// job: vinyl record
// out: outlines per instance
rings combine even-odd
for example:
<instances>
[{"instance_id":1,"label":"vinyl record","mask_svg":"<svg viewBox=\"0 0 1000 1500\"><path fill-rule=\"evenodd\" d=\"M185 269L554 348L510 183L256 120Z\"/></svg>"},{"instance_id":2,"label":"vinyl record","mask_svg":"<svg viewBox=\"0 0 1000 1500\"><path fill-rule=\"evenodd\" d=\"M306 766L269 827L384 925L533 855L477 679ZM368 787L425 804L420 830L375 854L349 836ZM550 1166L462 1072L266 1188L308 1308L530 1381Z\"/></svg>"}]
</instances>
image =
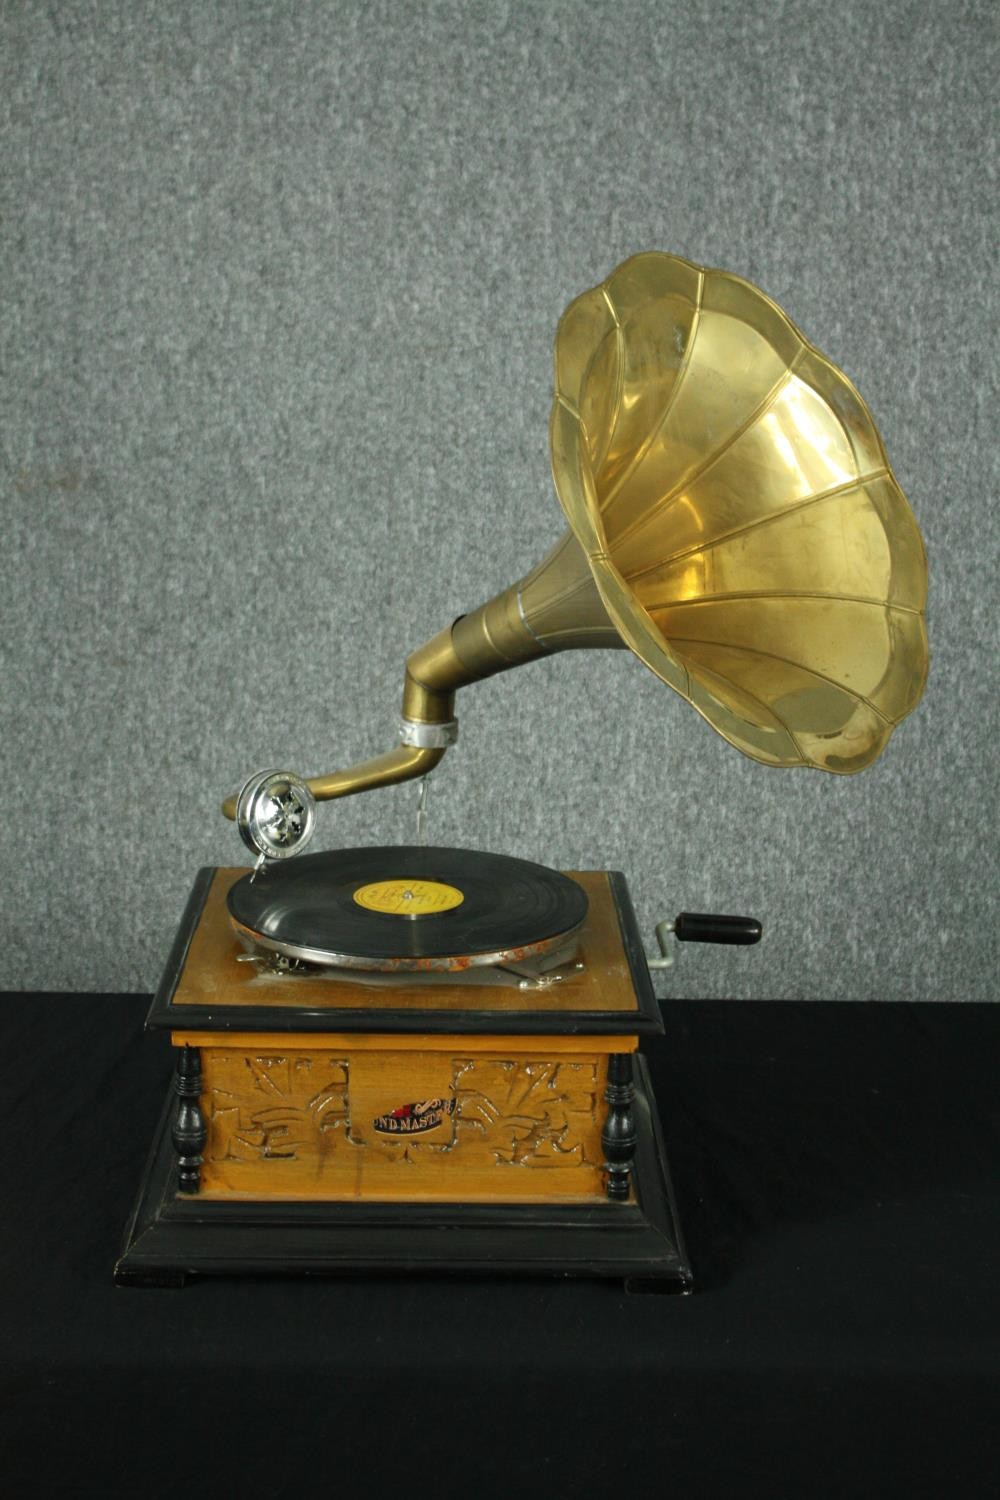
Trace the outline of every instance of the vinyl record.
<instances>
[{"instance_id":1,"label":"vinyl record","mask_svg":"<svg viewBox=\"0 0 1000 1500\"><path fill-rule=\"evenodd\" d=\"M248 874L232 887L227 897L230 916L241 935L270 950L305 962L369 970L444 971L536 957L562 944L583 924L588 899L576 881L543 866L507 856L461 849L399 846L328 851L265 867L252 881Z\"/></svg>"}]
</instances>

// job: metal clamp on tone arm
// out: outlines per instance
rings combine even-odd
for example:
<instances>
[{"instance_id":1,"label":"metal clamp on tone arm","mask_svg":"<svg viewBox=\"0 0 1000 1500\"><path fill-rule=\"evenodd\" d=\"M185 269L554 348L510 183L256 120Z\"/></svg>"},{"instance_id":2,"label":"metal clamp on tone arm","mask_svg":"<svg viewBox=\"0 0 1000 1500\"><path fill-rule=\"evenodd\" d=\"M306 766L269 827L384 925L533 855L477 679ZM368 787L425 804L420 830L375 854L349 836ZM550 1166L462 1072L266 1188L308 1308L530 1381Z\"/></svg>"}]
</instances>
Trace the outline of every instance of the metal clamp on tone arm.
<instances>
[{"instance_id":1,"label":"metal clamp on tone arm","mask_svg":"<svg viewBox=\"0 0 1000 1500\"><path fill-rule=\"evenodd\" d=\"M757 919L741 916L681 912L673 921L665 920L657 924L654 930L661 957L647 960L649 970L661 970L674 966L673 941L682 942L694 941L730 945L749 946L761 941L762 925Z\"/></svg>"},{"instance_id":2,"label":"metal clamp on tone arm","mask_svg":"<svg viewBox=\"0 0 1000 1500\"><path fill-rule=\"evenodd\" d=\"M458 720L454 719L439 723L424 723L402 717L399 724L399 739L402 744L427 749L439 749L444 750L455 744L458 738Z\"/></svg>"}]
</instances>

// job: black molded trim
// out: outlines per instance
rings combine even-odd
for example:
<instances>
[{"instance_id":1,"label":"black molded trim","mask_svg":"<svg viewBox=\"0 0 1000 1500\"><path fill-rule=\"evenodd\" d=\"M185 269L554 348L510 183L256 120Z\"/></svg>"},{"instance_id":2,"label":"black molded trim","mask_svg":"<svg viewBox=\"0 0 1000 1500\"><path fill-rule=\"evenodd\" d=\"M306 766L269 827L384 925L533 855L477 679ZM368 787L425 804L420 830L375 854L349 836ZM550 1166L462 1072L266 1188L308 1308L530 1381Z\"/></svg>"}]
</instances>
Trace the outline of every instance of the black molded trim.
<instances>
[{"instance_id":1,"label":"black molded trim","mask_svg":"<svg viewBox=\"0 0 1000 1500\"><path fill-rule=\"evenodd\" d=\"M632 980L636 993L638 1010L643 1019L654 1023L643 1029L660 1035L664 1030L659 1001L655 994L636 915L625 875L621 871L614 870L607 873Z\"/></svg>"},{"instance_id":2,"label":"black molded trim","mask_svg":"<svg viewBox=\"0 0 1000 1500\"><path fill-rule=\"evenodd\" d=\"M191 942L204 908L217 868L206 866L199 869L172 944L161 980L154 994L146 1024L147 1030L160 1024L155 1018L159 1013L169 1008L187 958Z\"/></svg>"}]
</instances>

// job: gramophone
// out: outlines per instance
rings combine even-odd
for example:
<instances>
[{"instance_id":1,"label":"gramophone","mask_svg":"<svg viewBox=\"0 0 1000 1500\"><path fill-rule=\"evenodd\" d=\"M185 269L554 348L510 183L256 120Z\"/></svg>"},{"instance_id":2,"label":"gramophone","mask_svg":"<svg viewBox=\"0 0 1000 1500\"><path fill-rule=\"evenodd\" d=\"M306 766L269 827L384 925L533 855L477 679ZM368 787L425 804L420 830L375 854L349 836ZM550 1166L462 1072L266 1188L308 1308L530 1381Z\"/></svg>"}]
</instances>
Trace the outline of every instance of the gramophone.
<instances>
[{"instance_id":1,"label":"gramophone","mask_svg":"<svg viewBox=\"0 0 1000 1500\"><path fill-rule=\"evenodd\" d=\"M761 926L749 917L685 913L657 928L662 957L647 961L623 876L609 871L559 872L512 857L418 844L303 854L324 801L427 775L457 740L456 690L558 650L627 647L739 751L769 766L852 774L871 764L921 696L927 668L924 549L865 403L845 375L808 342L776 304L749 282L663 253L635 255L569 306L557 327L551 445L554 483L569 529L529 574L428 641L407 660L397 746L376 759L311 779L280 770L257 773L223 805L254 857L254 867L200 871L147 1023L171 1031L177 1068L115 1276L121 1284L179 1285L187 1275L237 1272L493 1272L621 1277L629 1286L687 1290L692 1282L640 1039L664 1029L648 970L669 961L673 941L756 942Z\"/></svg>"}]
</instances>

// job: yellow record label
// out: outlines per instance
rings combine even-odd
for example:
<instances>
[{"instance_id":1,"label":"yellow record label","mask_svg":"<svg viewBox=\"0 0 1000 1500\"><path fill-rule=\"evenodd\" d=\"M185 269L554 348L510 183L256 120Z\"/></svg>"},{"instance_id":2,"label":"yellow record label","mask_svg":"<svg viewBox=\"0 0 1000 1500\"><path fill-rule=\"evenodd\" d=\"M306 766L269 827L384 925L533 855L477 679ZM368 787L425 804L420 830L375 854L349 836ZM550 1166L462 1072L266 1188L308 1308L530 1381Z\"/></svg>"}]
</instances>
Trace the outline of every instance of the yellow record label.
<instances>
[{"instance_id":1,"label":"yellow record label","mask_svg":"<svg viewBox=\"0 0 1000 1500\"><path fill-rule=\"evenodd\" d=\"M409 917L416 917L441 913L459 906L464 900L463 892L450 885L429 880L411 880L399 878L369 883L357 889L353 894L354 901L365 909L381 913Z\"/></svg>"}]
</instances>

